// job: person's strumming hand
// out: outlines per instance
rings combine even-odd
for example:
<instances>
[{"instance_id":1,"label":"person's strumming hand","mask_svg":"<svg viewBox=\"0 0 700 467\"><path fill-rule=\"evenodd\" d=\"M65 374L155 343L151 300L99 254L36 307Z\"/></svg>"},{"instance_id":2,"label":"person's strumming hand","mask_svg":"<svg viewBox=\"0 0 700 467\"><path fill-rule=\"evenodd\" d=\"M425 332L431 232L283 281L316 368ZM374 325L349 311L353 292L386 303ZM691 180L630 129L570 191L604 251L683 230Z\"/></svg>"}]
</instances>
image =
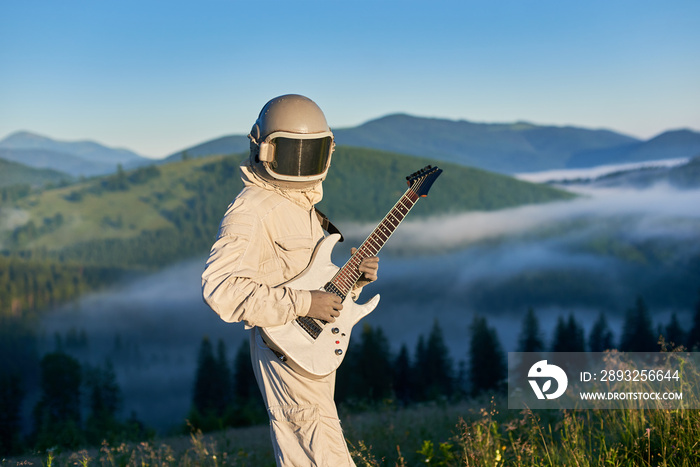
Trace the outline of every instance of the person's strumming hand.
<instances>
[{"instance_id":1,"label":"person's strumming hand","mask_svg":"<svg viewBox=\"0 0 700 467\"><path fill-rule=\"evenodd\" d=\"M336 317L340 316L340 311L343 307L341 299L338 295L320 290L312 290L311 293L312 299L310 308L307 316L329 322L334 322Z\"/></svg>"}]
</instances>

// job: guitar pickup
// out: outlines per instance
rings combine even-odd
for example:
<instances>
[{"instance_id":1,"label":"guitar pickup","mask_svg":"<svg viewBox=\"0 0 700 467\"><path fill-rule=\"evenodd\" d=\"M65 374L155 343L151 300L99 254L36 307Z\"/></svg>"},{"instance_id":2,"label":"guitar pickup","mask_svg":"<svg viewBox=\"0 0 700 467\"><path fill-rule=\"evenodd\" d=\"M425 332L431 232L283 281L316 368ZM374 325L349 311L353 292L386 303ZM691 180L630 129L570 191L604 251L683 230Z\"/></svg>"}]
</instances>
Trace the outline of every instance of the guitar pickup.
<instances>
[{"instance_id":1,"label":"guitar pickup","mask_svg":"<svg viewBox=\"0 0 700 467\"><path fill-rule=\"evenodd\" d=\"M306 316L296 318L296 321L303 330L311 337L312 337L315 341L323 330L323 329L314 319Z\"/></svg>"}]
</instances>

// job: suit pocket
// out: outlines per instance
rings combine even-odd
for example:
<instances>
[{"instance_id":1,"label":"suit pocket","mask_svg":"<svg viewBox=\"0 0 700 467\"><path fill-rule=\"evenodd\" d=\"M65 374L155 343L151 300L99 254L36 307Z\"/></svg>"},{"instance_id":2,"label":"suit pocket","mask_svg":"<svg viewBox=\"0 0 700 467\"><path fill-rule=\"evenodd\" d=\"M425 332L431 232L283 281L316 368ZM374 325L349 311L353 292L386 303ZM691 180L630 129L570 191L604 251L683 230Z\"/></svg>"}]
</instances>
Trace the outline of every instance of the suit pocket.
<instances>
[{"instance_id":1,"label":"suit pocket","mask_svg":"<svg viewBox=\"0 0 700 467\"><path fill-rule=\"evenodd\" d=\"M328 447L319 443L322 439L322 432L320 424L319 406L303 406L285 405L283 406L270 406L269 411L270 421L273 434L273 444L277 453L281 457L278 461L278 465L289 466L309 466L317 467L331 465L322 460L323 452Z\"/></svg>"},{"instance_id":2,"label":"suit pocket","mask_svg":"<svg viewBox=\"0 0 700 467\"><path fill-rule=\"evenodd\" d=\"M280 238L275 240L279 259L283 268L286 280L293 278L306 268L310 261L313 250L313 243L311 237L301 236L293 236Z\"/></svg>"}]
</instances>

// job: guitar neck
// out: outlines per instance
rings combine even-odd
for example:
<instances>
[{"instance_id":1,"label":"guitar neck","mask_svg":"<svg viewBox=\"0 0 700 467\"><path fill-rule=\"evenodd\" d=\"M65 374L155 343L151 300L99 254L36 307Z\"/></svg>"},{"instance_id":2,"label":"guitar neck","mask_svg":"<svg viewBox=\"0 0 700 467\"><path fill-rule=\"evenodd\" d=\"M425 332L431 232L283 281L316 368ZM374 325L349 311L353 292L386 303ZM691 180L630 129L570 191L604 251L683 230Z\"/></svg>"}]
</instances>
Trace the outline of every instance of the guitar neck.
<instances>
[{"instance_id":1,"label":"guitar neck","mask_svg":"<svg viewBox=\"0 0 700 467\"><path fill-rule=\"evenodd\" d=\"M363 259L377 255L387 241L413 207L420 197L413 189L409 188L352 256L325 287L326 291L335 293L344 300L362 275L358 268Z\"/></svg>"}]
</instances>

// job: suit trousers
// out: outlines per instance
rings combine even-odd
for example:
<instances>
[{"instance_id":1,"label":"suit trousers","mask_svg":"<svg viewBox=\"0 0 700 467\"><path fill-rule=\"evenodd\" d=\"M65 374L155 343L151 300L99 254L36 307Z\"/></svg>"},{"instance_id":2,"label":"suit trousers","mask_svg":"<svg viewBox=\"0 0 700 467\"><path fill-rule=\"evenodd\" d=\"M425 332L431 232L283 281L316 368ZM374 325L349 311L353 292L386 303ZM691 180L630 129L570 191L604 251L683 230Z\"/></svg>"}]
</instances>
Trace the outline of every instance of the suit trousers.
<instances>
[{"instance_id":1,"label":"suit trousers","mask_svg":"<svg viewBox=\"0 0 700 467\"><path fill-rule=\"evenodd\" d=\"M330 467L355 466L350 454L343 434L334 400L335 372L320 379L311 379L297 373L285 363L281 361L265 343L256 327L251 332L250 346L253 369L269 415L272 442L278 466L291 467L305 467L309 466Z\"/></svg>"}]
</instances>

